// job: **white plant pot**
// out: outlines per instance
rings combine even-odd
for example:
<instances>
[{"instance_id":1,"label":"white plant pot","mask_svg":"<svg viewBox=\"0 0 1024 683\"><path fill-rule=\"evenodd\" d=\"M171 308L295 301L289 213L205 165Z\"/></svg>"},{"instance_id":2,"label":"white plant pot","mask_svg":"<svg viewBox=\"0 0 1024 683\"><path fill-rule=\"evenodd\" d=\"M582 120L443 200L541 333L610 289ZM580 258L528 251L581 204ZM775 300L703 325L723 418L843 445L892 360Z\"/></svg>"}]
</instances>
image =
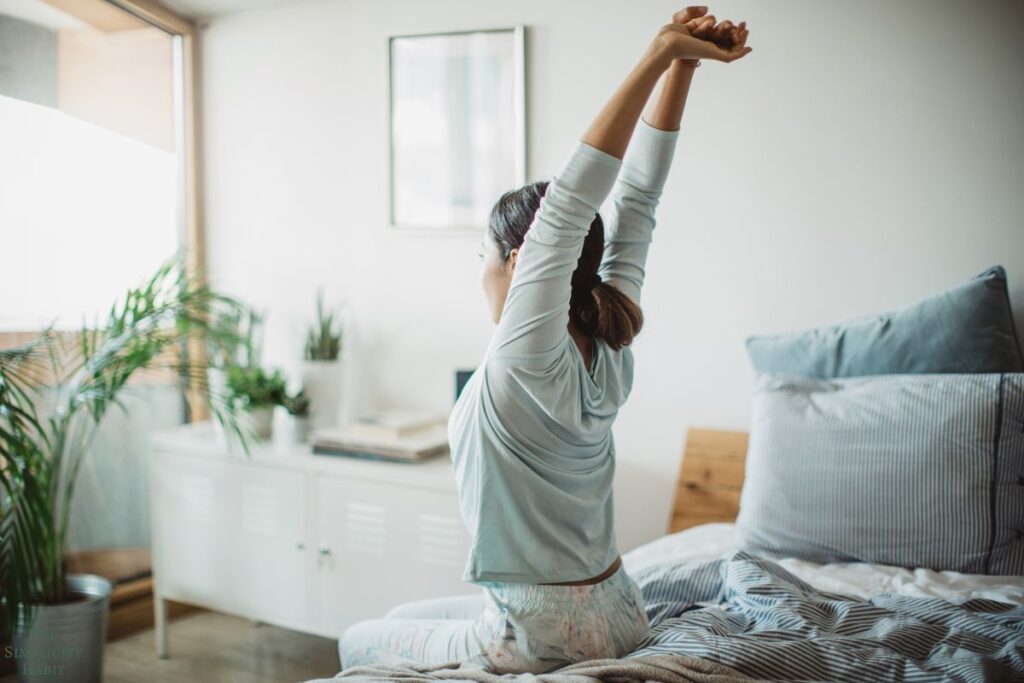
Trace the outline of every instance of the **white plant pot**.
<instances>
[{"instance_id":1,"label":"white plant pot","mask_svg":"<svg viewBox=\"0 0 1024 683\"><path fill-rule=\"evenodd\" d=\"M239 416L239 420L243 429L247 430L255 437L259 439L271 439L273 431L273 426L274 406L267 406L243 412Z\"/></svg>"},{"instance_id":2,"label":"white plant pot","mask_svg":"<svg viewBox=\"0 0 1024 683\"><path fill-rule=\"evenodd\" d=\"M14 651L21 679L27 683L54 682L101 683L103 656L110 596L112 591L111 583L102 577L91 575L69 575L66 579L68 593L77 597L77 601L64 604L38 606L30 623L19 628L14 639Z\"/></svg>"},{"instance_id":3,"label":"white plant pot","mask_svg":"<svg viewBox=\"0 0 1024 683\"><path fill-rule=\"evenodd\" d=\"M283 439L287 444L304 444L309 441L311 434L311 418L308 416L298 416L288 415L285 424Z\"/></svg>"},{"instance_id":4,"label":"white plant pot","mask_svg":"<svg viewBox=\"0 0 1024 683\"><path fill-rule=\"evenodd\" d=\"M302 369L302 385L310 401L310 425L313 430L336 426L341 422L340 415L343 383L342 364L340 360L326 361L315 361L305 360Z\"/></svg>"}]
</instances>

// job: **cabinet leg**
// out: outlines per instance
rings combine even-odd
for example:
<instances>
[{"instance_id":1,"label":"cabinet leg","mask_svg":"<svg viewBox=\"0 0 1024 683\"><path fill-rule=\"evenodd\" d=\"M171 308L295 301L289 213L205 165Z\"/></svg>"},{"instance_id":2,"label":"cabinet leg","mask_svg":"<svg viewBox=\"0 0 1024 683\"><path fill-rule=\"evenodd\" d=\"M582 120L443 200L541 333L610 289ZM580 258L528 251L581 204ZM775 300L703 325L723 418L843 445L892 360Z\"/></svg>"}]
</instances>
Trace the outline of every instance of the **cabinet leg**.
<instances>
[{"instance_id":1,"label":"cabinet leg","mask_svg":"<svg viewBox=\"0 0 1024 683\"><path fill-rule=\"evenodd\" d=\"M154 594L154 612L156 651L158 658L165 659L169 657L167 620L167 605L165 600L158 594Z\"/></svg>"}]
</instances>

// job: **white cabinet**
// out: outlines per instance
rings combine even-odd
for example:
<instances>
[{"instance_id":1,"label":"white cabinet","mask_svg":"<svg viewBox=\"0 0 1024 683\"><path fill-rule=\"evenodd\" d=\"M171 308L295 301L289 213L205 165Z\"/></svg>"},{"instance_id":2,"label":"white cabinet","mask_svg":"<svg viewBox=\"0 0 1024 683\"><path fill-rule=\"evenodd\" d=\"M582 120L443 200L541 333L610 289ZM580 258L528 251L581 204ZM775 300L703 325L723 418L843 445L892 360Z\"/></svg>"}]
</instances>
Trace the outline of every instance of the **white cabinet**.
<instances>
[{"instance_id":1,"label":"white cabinet","mask_svg":"<svg viewBox=\"0 0 1024 683\"><path fill-rule=\"evenodd\" d=\"M316 477L314 486L316 533L320 562L317 593L319 597L318 618L323 633L339 633L350 624L363 619L379 617L392 606L410 600L469 592L471 588L460 580L468 549L467 536L458 515L454 497L447 492L396 486L374 481L325 475Z\"/></svg>"},{"instance_id":2,"label":"white cabinet","mask_svg":"<svg viewBox=\"0 0 1024 683\"><path fill-rule=\"evenodd\" d=\"M391 463L311 455L309 447L258 444L249 457L216 438L207 423L155 434L152 441L151 499L158 652L165 657L167 648L163 600L172 599L328 637L338 637L347 626L362 619L380 617L395 604L414 599L471 592L476 589L460 580L470 540L460 520L450 460L445 456L421 463Z\"/></svg>"}]
</instances>

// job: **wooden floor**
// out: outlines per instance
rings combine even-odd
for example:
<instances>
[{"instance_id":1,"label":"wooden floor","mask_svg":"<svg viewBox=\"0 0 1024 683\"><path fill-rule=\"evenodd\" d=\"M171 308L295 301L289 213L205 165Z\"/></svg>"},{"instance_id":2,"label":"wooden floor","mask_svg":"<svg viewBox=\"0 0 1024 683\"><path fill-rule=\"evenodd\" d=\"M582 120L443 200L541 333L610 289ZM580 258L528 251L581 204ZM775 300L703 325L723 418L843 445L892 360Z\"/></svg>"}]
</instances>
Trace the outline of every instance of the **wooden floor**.
<instances>
[{"instance_id":1,"label":"wooden floor","mask_svg":"<svg viewBox=\"0 0 1024 683\"><path fill-rule=\"evenodd\" d=\"M156 659L153 630L149 630L120 640L107 643L104 670L104 683L193 683L200 681L223 683L279 683L331 677L339 671L339 664L336 641L265 625L254 625L250 621L212 612L201 612L172 621L169 627L170 641L170 659L162 660Z\"/></svg>"},{"instance_id":2,"label":"wooden floor","mask_svg":"<svg viewBox=\"0 0 1024 683\"><path fill-rule=\"evenodd\" d=\"M175 620L169 625L171 657L162 661L155 656L154 631L149 630L106 644L103 683L281 683L333 677L338 671L339 664L336 641L265 625L254 625L250 621L213 612L202 611ZM13 675L0 677L0 683L19 683L19 677Z\"/></svg>"}]
</instances>

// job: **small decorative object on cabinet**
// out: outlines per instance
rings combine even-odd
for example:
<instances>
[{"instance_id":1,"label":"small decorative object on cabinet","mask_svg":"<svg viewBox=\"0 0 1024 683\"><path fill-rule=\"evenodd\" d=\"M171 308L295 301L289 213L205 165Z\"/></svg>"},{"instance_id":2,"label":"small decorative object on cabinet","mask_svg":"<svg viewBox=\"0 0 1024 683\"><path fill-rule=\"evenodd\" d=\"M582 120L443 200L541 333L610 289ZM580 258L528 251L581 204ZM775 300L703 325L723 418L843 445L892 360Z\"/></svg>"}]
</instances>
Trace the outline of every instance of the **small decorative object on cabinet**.
<instances>
[{"instance_id":1,"label":"small decorative object on cabinet","mask_svg":"<svg viewBox=\"0 0 1024 683\"><path fill-rule=\"evenodd\" d=\"M262 354L263 326L263 316L251 307L241 304L234 308L217 311L214 316L217 328L223 332L207 340L207 383L210 396L242 407L250 403L245 395L241 384L251 379L251 375L260 365ZM240 427L256 438L268 438L272 425L272 410L260 410L260 406L247 405L250 413L242 417ZM228 438L218 420L214 424L219 438ZM237 387L232 388L229 384L229 376L233 371Z\"/></svg>"},{"instance_id":2,"label":"small decorative object on cabinet","mask_svg":"<svg viewBox=\"0 0 1024 683\"><path fill-rule=\"evenodd\" d=\"M272 435L274 407L283 405L287 396L285 380L281 371L276 369L269 373L259 366L249 367L232 366L227 369L227 390L231 401L237 402L244 412L239 416L244 425L256 438L269 439Z\"/></svg>"},{"instance_id":3,"label":"small decorative object on cabinet","mask_svg":"<svg viewBox=\"0 0 1024 683\"><path fill-rule=\"evenodd\" d=\"M287 432L286 442L293 444L301 444L307 442L310 438L311 433L310 406L310 401L303 388L297 394L286 397L284 405L288 413Z\"/></svg>"},{"instance_id":4,"label":"small decorative object on cabinet","mask_svg":"<svg viewBox=\"0 0 1024 683\"><path fill-rule=\"evenodd\" d=\"M414 464L313 456L309 446L254 443L250 458L229 449L214 437L210 423L198 423L152 435L151 504L154 584L158 654L168 656L165 599L184 602L334 639L348 626L360 620L383 616L389 608L404 601L473 591L461 578L470 540L460 518L450 458L440 457Z\"/></svg>"},{"instance_id":5,"label":"small decorative object on cabinet","mask_svg":"<svg viewBox=\"0 0 1024 683\"><path fill-rule=\"evenodd\" d=\"M233 309L216 312L216 324L224 333L210 339L207 345L208 366L207 370L209 391L214 395L221 396L227 392L227 369L234 366L243 367L254 367L260 364L262 349L263 319L261 314L249 307L243 305Z\"/></svg>"},{"instance_id":6,"label":"small decorative object on cabinet","mask_svg":"<svg viewBox=\"0 0 1024 683\"><path fill-rule=\"evenodd\" d=\"M340 357L343 338L343 325L337 311L328 312L325 308L322 289L317 294L317 317L315 323L309 327L305 344L302 383L310 402L311 429L319 429L339 425L343 376Z\"/></svg>"}]
</instances>

